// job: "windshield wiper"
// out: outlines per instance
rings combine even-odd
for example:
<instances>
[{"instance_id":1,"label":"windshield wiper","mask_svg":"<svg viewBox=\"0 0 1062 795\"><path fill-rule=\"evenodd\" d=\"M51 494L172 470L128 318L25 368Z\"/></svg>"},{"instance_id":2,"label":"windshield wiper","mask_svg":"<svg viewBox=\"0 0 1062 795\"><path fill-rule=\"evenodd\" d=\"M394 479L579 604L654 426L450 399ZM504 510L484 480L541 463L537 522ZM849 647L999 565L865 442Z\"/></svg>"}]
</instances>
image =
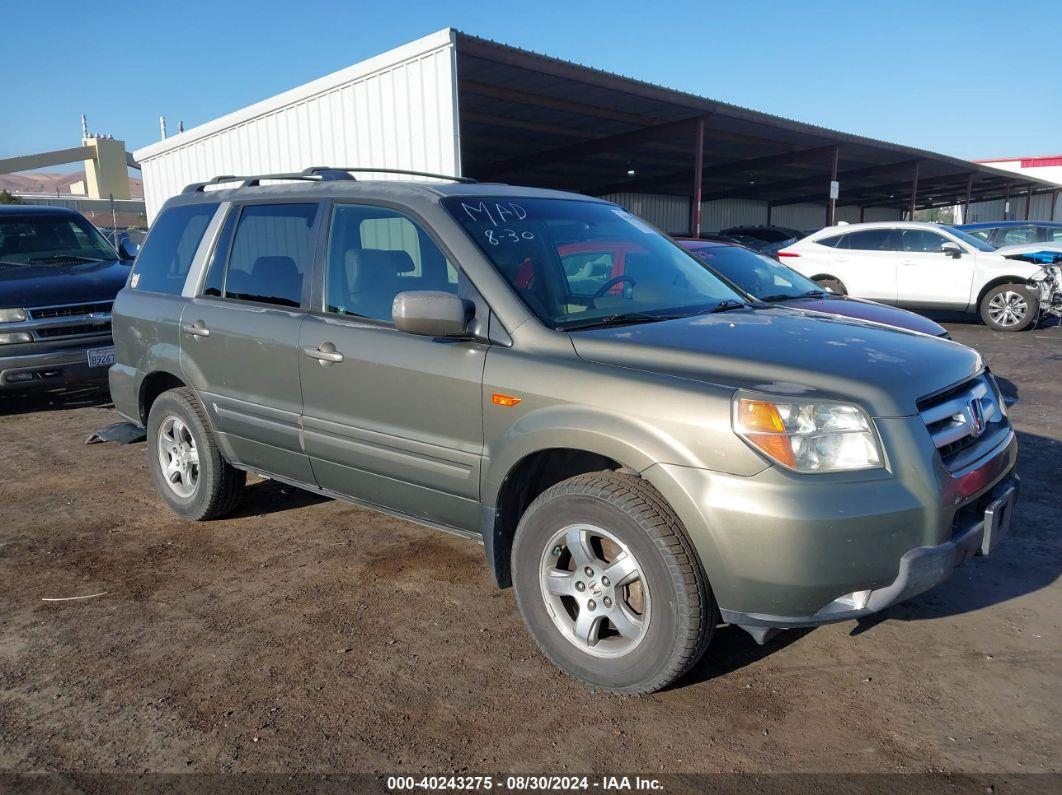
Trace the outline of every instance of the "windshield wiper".
<instances>
[{"instance_id":1,"label":"windshield wiper","mask_svg":"<svg viewBox=\"0 0 1062 795\"><path fill-rule=\"evenodd\" d=\"M785 300L791 300L791 299L805 296L794 296L786 294L774 294L759 298L760 301L765 302L773 302Z\"/></svg>"},{"instance_id":2,"label":"windshield wiper","mask_svg":"<svg viewBox=\"0 0 1062 795\"><path fill-rule=\"evenodd\" d=\"M30 258L28 262L34 264L57 264L62 262L85 263L94 263L105 262L106 260L90 258L78 255L53 255L53 256Z\"/></svg>"},{"instance_id":3,"label":"windshield wiper","mask_svg":"<svg viewBox=\"0 0 1062 795\"><path fill-rule=\"evenodd\" d=\"M709 314L728 311L730 310L746 308L748 306L746 303L732 299L725 299L701 314Z\"/></svg>"},{"instance_id":4,"label":"windshield wiper","mask_svg":"<svg viewBox=\"0 0 1062 795\"><path fill-rule=\"evenodd\" d=\"M825 290L817 289L813 289L805 292L799 297L809 297L824 296L829 294Z\"/></svg>"},{"instance_id":5,"label":"windshield wiper","mask_svg":"<svg viewBox=\"0 0 1062 795\"><path fill-rule=\"evenodd\" d=\"M560 326L560 330L567 331L642 323L670 320L688 316L683 314L654 314L643 312L628 312L624 313L616 313L600 318L583 321L578 321Z\"/></svg>"}]
</instances>

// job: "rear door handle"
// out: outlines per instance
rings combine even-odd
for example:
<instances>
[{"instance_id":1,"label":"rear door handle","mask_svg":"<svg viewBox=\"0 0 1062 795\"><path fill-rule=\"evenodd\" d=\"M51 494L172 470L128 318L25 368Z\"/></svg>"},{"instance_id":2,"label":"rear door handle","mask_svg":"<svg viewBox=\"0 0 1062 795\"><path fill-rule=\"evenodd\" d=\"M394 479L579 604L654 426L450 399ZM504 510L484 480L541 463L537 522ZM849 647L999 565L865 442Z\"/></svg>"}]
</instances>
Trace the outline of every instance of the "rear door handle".
<instances>
[{"instance_id":1,"label":"rear door handle","mask_svg":"<svg viewBox=\"0 0 1062 795\"><path fill-rule=\"evenodd\" d=\"M209 329L204 326L200 320L193 324L184 324L182 328L187 333L193 336L200 337L208 337L210 333Z\"/></svg>"},{"instance_id":2,"label":"rear door handle","mask_svg":"<svg viewBox=\"0 0 1062 795\"><path fill-rule=\"evenodd\" d=\"M342 362L344 358L343 354L335 350L334 346L330 343L323 343L321 347L315 347L309 346L302 349L304 354L309 357L317 360L324 364L329 364Z\"/></svg>"}]
</instances>

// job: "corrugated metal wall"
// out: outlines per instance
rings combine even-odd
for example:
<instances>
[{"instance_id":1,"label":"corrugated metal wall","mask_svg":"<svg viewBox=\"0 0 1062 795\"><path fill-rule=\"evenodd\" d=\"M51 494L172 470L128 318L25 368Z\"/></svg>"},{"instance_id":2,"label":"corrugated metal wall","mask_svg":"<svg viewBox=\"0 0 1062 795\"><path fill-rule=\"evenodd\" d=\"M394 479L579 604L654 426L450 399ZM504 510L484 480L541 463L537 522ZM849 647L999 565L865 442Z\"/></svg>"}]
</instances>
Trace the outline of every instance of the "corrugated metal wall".
<instances>
[{"instance_id":1,"label":"corrugated metal wall","mask_svg":"<svg viewBox=\"0 0 1062 795\"><path fill-rule=\"evenodd\" d=\"M685 234L689 228L689 200L679 196L639 193L619 193L600 197L617 204L662 230L671 234Z\"/></svg>"},{"instance_id":2,"label":"corrugated metal wall","mask_svg":"<svg viewBox=\"0 0 1062 795\"><path fill-rule=\"evenodd\" d=\"M310 166L372 166L460 174L454 50L448 30L419 40L133 153L141 164L149 223L165 200L178 193L186 184L224 174L240 175L297 171Z\"/></svg>"},{"instance_id":3,"label":"corrugated metal wall","mask_svg":"<svg viewBox=\"0 0 1062 795\"><path fill-rule=\"evenodd\" d=\"M1009 199L1009 212L1005 212L1007 203L1003 199L981 202L971 202L969 216L964 223L988 222L1002 220L1024 220L1026 215L1027 196L1017 195ZM1028 216L1030 220L1048 220L1052 218L1051 206L1053 197L1055 202L1054 215L1055 220L1062 220L1062 194L1056 197L1051 194L1040 194L1032 197L1032 202Z\"/></svg>"},{"instance_id":4,"label":"corrugated metal wall","mask_svg":"<svg viewBox=\"0 0 1062 795\"><path fill-rule=\"evenodd\" d=\"M685 235L689 233L689 199L677 196L636 193L620 193L601 197L621 206L670 234ZM702 203L702 233L715 233L730 227L746 225L765 225L768 221L768 205L763 201L733 198ZM804 231L821 228L825 221L825 205L807 204L776 206L770 212L770 224ZM867 207L864 221L902 220L903 211L897 209ZM860 222L860 209L855 206L842 206L837 208L837 220L852 223Z\"/></svg>"}]
</instances>

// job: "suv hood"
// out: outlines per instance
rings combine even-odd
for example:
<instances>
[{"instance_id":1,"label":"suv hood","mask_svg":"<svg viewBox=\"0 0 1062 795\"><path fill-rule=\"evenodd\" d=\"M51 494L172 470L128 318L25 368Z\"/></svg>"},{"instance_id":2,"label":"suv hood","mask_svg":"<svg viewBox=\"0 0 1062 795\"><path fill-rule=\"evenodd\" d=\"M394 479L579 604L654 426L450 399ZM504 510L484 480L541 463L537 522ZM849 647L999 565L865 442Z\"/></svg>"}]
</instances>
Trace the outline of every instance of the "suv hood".
<instances>
[{"instance_id":1,"label":"suv hood","mask_svg":"<svg viewBox=\"0 0 1062 795\"><path fill-rule=\"evenodd\" d=\"M0 307L32 308L42 306L111 301L125 284L131 267L117 260L96 263L87 263L64 265L22 265L0 264Z\"/></svg>"},{"instance_id":2,"label":"suv hood","mask_svg":"<svg viewBox=\"0 0 1062 795\"><path fill-rule=\"evenodd\" d=\"M977 352L960 344L917 333L841 317L777 308L749 308L661 322L570 332L577 355L589 361L673 375L731 387L794 395L809 394L857 401L876 417L913 415L919 398L970 377L984 366Z\"/></svg>"}]
</instances>

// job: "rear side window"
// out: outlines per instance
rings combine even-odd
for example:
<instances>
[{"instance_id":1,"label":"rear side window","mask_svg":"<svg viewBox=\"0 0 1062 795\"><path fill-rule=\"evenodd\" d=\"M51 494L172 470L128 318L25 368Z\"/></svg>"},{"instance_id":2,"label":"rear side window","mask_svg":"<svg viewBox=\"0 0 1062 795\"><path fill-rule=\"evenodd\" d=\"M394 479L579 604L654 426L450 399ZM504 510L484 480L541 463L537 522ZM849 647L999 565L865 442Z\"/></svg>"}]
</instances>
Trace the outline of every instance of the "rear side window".
<instances>
[{"instance_id":1,"label":"rear side window","mask_svg":"<svg viewBox=\"0 0 1062 795\"><path fill-rule=\"evenodd\" d=\"M304 276L312 264L314 253L313 227L318 208L317 204L289 204L248 205L243 208L232 241L224 287L224 296L231 299L251 301L287 307L299 307L302 302Z\"/></svg>"},{"instance_id":2,"label":"rear side window","mask_svg":"<svg viewBox=\"0 0 1062 795\"><path fill-rule=\"evenodd\" d=\"M999 246L1020 245L1039 242L1037 229L1032 226L1022 226L1020 227L1012 227L1004 229L997 244Z\"/></svg>"},{"instance_id":3,"label":"rear side window","mask_svg":"<svg viewBox=\"0 0 1062 795\"><path fill-rule=\"evenodd\" d=\"M850 233L845 247L850 249L872 251L889 251L896 250L893 231L889 229L871 229Z\"/></svg>"},{"instance_id":4,"label":"rear side window","mask_svg":"<svg viewBox=\"0 0 1062 795\"><path fill-rule=\"evenodd\" d=\"M167 209L157 218L145 243L137 258L129 286L139 290L174 295L181 294L193 259L205 230L218 207L215 203L180 206Z\"/></svg>"}]
</instances>

